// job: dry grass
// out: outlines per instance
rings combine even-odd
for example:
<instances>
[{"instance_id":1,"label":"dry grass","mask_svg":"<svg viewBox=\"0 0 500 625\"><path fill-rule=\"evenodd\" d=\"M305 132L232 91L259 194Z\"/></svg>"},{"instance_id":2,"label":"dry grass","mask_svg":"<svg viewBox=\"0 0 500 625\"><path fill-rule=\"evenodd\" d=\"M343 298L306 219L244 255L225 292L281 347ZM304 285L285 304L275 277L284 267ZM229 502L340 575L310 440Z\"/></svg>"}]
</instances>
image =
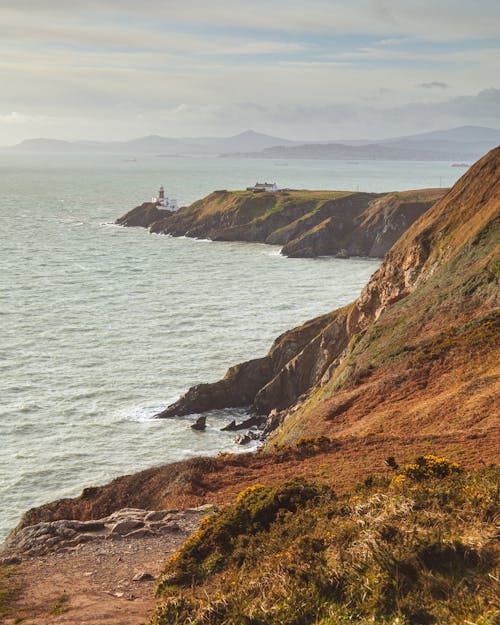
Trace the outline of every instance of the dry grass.
<instances>
[{"instance_id":1,"label":"dry grass","mask_svg":"<svg viewBox=\"0 0 500 625\"><path fill-rule=\"evenodd\" d=\"M499 471L493 468L467 474L446 459L429 456L418 459L393 478L369 478L351 494L338 497L329 489L317 484L296 480L272 487L256 486L240 493L236 502L209 519L168 563L158 588L161 599L151 625L190 623L197 625L294 625L353 623L364 625L370 623L410 625L461 625L467 620L480 625L493 624L500 614L496 600L498 589L498 545L495 541L495 517L498 512Z\"/></svg>"}]
</instances>

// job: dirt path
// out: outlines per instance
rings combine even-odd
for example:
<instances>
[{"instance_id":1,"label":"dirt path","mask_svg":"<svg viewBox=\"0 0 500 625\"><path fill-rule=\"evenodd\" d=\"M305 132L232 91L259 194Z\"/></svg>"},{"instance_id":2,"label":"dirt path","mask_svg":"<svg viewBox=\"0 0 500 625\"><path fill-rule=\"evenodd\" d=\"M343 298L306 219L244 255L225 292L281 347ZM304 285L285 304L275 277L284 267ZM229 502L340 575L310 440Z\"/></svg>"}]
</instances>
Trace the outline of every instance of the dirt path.
<instances>
[{"instance_id":1,"label":"dirt path","mask_svg":"<svg viewBox=\"0 0 500 625\"><path fill-rule=\"evenodd\" d=\"M103 538L80 544L70 550L58 550L44 555L26 556L21 555L21 561L14 564L15 578L21 589L11 616L3 622L8 625L23 621L23 625L143 625L155 603L154 594L155 578L159 575L167 558L174 553L192 532L196 530L204 514L190 514L182 520L180 531L163 535L136 537ZM145 576L143 580L133 580L137 576Z\"/></svg>"}]
</instances>

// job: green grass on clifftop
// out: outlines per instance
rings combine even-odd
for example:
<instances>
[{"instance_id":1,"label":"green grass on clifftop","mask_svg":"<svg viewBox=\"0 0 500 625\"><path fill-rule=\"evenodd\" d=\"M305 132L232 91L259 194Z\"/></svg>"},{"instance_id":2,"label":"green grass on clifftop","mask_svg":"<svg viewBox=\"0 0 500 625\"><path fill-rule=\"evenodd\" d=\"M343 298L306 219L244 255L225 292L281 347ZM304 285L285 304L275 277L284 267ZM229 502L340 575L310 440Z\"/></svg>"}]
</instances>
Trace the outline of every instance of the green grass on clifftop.
<instances>
[{"instance_id":1,"label":"green grass on clifftop","mask_svg":"<svg viewBox=\"0 0 500 625\"><path fill-rule=\"evenodd\" d=\"M353 193L348 191L326 191L300 190L258 193L237 190L233 191L215 191L207 197L197 201L184 210L185 214L194 213L200 219L212 214L229 211L238 211L242 222L249 222L259 219L264 219L275 212L279 212L287 207L303 203L309 203L311 209L314 213L325 202Z\"/></svg>"},{"instance_id":2,"label":"green grass on clifftop","mask_svg":"<svg viewBox=\"0 0 500 625\"><path fill-rule=\"evenodd\" d=\"M276 486L254 486L242 492L234 503L207 519L200 528L169 561L158 585L160 602L149 625L310 625L367 624L394 625L464 625L492 625L500 615L497 599L499 590L497 535L494 520L498 513L499 471L493 467L468 474L447 459L428 455L399 470L394 458L388 459L387 477L368 478L353 494L337 497L327 488L298 479Z\"/></svg>"}]
</instances>

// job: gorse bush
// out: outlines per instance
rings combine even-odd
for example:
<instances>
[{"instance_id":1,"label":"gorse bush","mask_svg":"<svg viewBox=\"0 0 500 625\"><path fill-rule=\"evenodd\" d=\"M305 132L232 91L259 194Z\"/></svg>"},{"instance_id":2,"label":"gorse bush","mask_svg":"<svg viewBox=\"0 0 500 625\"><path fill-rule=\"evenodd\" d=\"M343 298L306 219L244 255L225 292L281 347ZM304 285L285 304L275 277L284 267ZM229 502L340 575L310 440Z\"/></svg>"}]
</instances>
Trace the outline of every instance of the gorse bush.
<instances>
[{"instance_id":1,"label":"gorse bush","mask_svg":"<svg viewBox=\"0 0 500 625\"><path fill-rule=\"evenodd\" d=\"M412 480L421 481L430 478L444 478L450 476L451 474L460 472L459 464L451 462L446 458L433 455L424 455L416 458L415 462L406 465L401 473L393 479L393 483L399 483L408 478Z\"/></svg>"},{"instance_id":2,"label":"gorse bush","mask_svg":"<svg viewBox=\"0 0 500 625\"><path fill-rule=\"evenodd\" d=\"M491 468L475 473L461 472L458 466L444 458L424 456L402 470L402 480L375 479L366 481L355 493L337 498L330 490L300 479L270 487L257 485L242 492L234 503L209 518L168 563L158 586L160 601L150 625L334 625L346 623L392 625L462 625L467 621L479 625L492 625L500 615L496 601L500 589L496 570L498 555L494 522L498 511L498 469Z\"/></svg>"},{"instance_id":3,"label":"gorse bush","mask_svg":"<svg viewBox=\"0 0 500 625\"><path fill-rule=\"evenodd\" d=\"M280 512L294 512L308 503L317 500L321 494L326 492L325 488L309 484L302 480L298 479L271 488L260 485L252 486L240 493L234 505L226 507L218 514L205 519L198 530L186 542L180 551L169 560L166 571L158 586L158 592L162 593L166 588L202 580L209 575L222 569L229 560L241 564L250 554L245 551L247 546L247 538L268 529Z\"/></svg>"}]
</instances>

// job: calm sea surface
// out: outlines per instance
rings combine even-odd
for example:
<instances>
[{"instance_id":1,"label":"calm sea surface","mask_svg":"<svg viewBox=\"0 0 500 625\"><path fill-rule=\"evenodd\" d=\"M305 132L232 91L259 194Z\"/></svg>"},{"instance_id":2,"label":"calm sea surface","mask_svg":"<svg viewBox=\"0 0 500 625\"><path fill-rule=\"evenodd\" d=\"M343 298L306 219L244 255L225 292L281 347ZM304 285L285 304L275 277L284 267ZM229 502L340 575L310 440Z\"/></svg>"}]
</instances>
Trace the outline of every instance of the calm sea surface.
<instances>
[{"instance_id":1,"label":"calm sea surface","mask_svg":"<svg viewBox=\"0 0 500 625\"><path fill-rule=\"evenodd\" d=\"M265 354L276 335L308 319L343 305L355 298L379 263L375 260L284 259L277 247L240 243L215 243L150 235L146 230L118 228L110 224L128 210L151 197L161 183L184 205L218 188L239 189L260 180L275 180L281 186L317 189L399 190L452 184L463 171L443 163L289 161L139 157L129 162L122 156L0 154L0 539L15 525L24 510L57 498L78 495L84 485L101 484L118 475L195 455L242 449L220 427L230 420L236 411L221 411L210 416L207 433L195 433L189 427L195 416L169 420L150 420L150 416L197 382L217 380L234 363Z\"/></svg>"}]
</instances>

